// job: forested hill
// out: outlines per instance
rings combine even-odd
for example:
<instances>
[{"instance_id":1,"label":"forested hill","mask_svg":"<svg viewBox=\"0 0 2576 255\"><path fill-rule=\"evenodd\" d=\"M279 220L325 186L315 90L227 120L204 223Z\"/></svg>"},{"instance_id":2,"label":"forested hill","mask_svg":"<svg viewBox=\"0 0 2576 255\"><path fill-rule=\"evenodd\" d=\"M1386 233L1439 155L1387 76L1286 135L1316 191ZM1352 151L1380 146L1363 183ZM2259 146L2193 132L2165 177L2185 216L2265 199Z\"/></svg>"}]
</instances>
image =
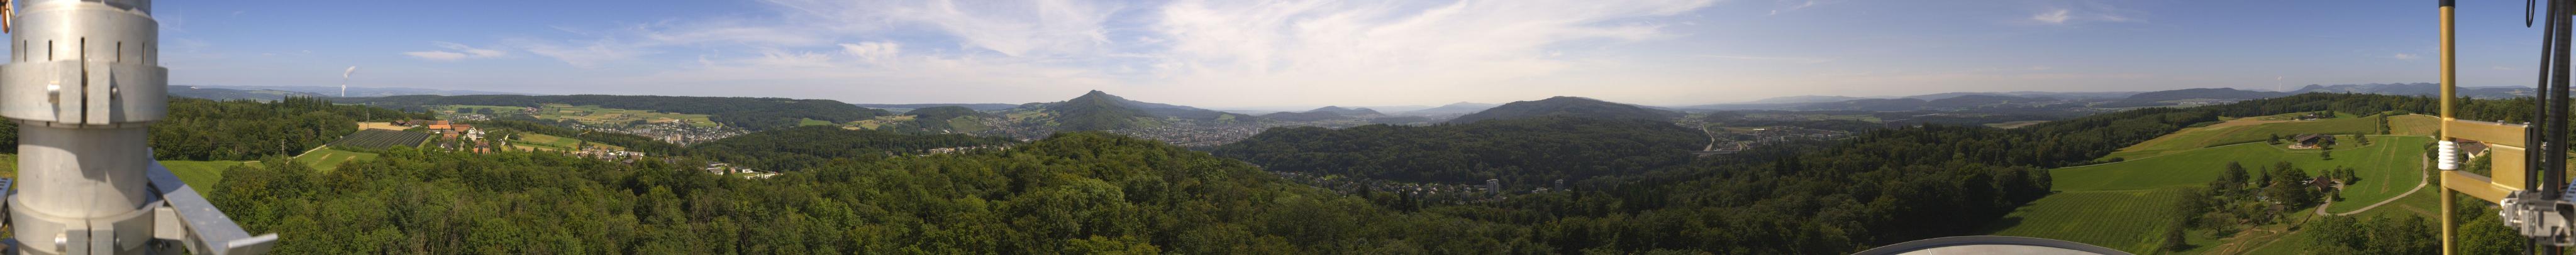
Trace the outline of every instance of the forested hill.
<instances>
[{"instance_id":1,"label":"forested hill","mask_svg":"<svg viewBox=\"0 0 2576 255\"><path fill-rule=\"evenodd\" d=\"M709 120L731 126L753 130L778 129L797 126L803 118L840 123L867 119L893 114L887 111L865 108L832 100L769 98L599 95L530 96L526 95L464 95L458 96L408 95L368 98L344 98L340 100L350 103L361 103L410 110L425 110L428 106L447 105L478 105L536 107L545 104L592 105L608 108L691 114L709 114Z\"/></svg>"},{"instance_id":2,"label":"forested hill","mask_svg":"<svg viewBox=\"0 0 2576 255\"><path fill-rule=\"evenodd\" d=\"M1644 120L1587 118L1567 116L1542 116L1526 118L1490 120L1473 123L1426 126L1369 125L1335 130L1318 127L1273 128L1245 140L1221 146L1214 151L1216 155L1244 160L1277 171L1329 174L1418 183L1480 183L1488 179L1499 179L1514 186L1541 185L1559 179L1580 180L1594 176L1633 174L1690 161L1689 151L1697 150L1709 140L1700 131L1663 122Z\"/></svg>"},{"instance_id":3,"label":"forested hill","mask_svg":"<svg viewBox=\"0 0 2576 255\"><path fill-rule=\"evenodd\" d=\"M1533 241L1529 227L1468 220L1434 213L1404 213L1375 207L1365 201L1290 183L1245 164L1151 141L1091 132L1065 133L1008 151L837 163L810 171L764 179L717 176L698 170L695 162L638 161L631 165L544 153L512 152L477 154L396 150L325 173L285 160L272 160L264 167L234 167L215 188L211 200L251 233L276 233L289 239L274 250L283 254L914 254L1338 254L1491 254L1544 253L1558 250Z\"/></svg>"},{"instance_id":4,"label":"forested hill","mask_svg":"<svg viewBox=\"0 0 2576 255\"><path fill-rule=\"evenodd\" d=\"M1123 99L1097 91L1093 91L1082 96L1063 102L1045 104L1044 108L1055 113L1054 120L1059 126L1059 130L1074 131L1113 130L1126 128L1135 125L1134 119L1153 116L1140 109L1128 106Z\"/></svg>"},{"instance_id":5,"label":"forested hill","mask_svg":"<svg viewBox=\"0 0 2576 255\"><path fill-rule=\"evenodd\" d=\"M1137 124L1135 118L1156 118L1167 117L1194 120L1217 120L1230 118L1240 121L1253 121L1254 116L1222 112L1191 107L1134 101L1095 90L1064 102L1042 103L1036 106L1056 113L1055 120L1059 130L1070 131L1114 130L1131 127Z\"/></svg>"},{"instance_id":6,"label":"forested hill","mask_svg":"<svg viewBox=\"0 0 2576 255\"><path fill-rule=\"evenodd\" d=\"M959 134L925 135L909 135L873 130L851 130L828 126L807 126L786 129L757 132L689 146L698 156L763 171L789 172L820 167L837 160L859 160L866 161L890 157L925 154L930 149L1011 144L1012 139L996 137L981 137Z\"/></svg>"},{"instance_id":7,"label":"forested hill","mask_svg":"<svg viewBox=\"0 0 2576 255\"><path fill-rule=\"evenodd\" d=\"M1536 101L1517 101L1453 119L1449 123L1471 123L1483 120L1521 118L1550 115L1566 115L1598 118L1655 120L1668 122L1675 118L1682 117L1681 113L1669 111L1643 108L1639 106L1608 102L1589 98L1560 96Z\"/></svg>"}]
</instances>

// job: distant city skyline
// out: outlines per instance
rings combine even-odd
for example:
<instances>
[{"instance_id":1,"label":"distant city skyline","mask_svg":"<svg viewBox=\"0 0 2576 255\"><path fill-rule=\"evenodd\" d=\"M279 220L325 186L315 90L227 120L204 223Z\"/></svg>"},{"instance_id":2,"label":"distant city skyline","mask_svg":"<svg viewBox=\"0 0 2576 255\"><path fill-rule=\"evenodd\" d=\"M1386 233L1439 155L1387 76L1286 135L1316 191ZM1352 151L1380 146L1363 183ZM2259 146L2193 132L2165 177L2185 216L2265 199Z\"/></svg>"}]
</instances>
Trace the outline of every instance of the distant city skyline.
<instances>
[{"instance_id":1,"label":"distant city skyline","mask_svg":"<svg viewBox=\"0 0 2576 255\"><path fill-rule=\"evenodd\" d=\"M348 86L542 93L813 98L858 103L1015 103L1061 101L1094 89L1145 101L1224 109L1324 106L1438 105L1456 102L1501 103L1572 95L1648 106L1726 103L1796 95L1879 97L1955 92L2049 91L2054 92L2145 91L2216 87L2279 91L2309 84L2413 83L2435 80L2435 8L2420 2L2063 1L1891 2L1776 0L1506 1L1411 1L1384 4L1319 1L763 1L161 2L155 12L163 26L163 60L175 85L334 86L347 66L366 66ZM2533 81L2539 30L2521 26L2522 6L2496 2L2461 3L2461 80L2465 86L2527 86Z\"/></svg>"}]
</instances>

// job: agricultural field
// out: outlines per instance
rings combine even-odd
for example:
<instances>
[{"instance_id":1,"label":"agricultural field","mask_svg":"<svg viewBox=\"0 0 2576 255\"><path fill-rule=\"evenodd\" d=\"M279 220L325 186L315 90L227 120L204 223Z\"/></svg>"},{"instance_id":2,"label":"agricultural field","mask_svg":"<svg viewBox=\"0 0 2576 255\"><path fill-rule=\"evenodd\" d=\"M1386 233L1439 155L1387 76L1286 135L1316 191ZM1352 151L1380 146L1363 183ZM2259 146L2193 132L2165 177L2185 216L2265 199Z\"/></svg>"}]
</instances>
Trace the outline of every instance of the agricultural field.
<instances>
[{"instance_id":1,"label":"agricultural field","mask_svg":"<svg viewBox=\"0 0 2576 255\"><path fill-rule=\"evenodd\" d=\"M2176 192L2189 192L2185 189L2162 189L2156 190L2106 191L2069 191L2048 196L2023 206L1998 221L1998 230L1989 235L2034 237L2079 242L2136 253L2149 253L2161 237L2158 233L2176 223L2170 220L2172 213L2160 205L2172 204L2181 197ZM2196 239L2207 239L2208 234L2192 234ZM2208 243L2208 240L2193 240L2193 243Z\"/></svg>"},{"instance_id":2,"label":"agricultural field","mask_svg":"<svg viewBox=\"0 0 2576 255\"><path fill-rule=\"evenodd\" d=\"M2154 219L2172 216L2163 206L2180 196L2159 196L2157 192L2174 192L2208 184L2224 172L2227 162L2238 162L2253 170L2268 168L2277 162L2288 162L2314 175L2323 170L2346 166L2357 170L2360 180L2344 188L2341 199L2323 207L2328 213L2349 213L2386 200L2390 203L2356 213L2350 217L2373 217L2432 216L2438 209L2438 191L2407 193L2424 180L2427 136L2370 135L2368 146L2345 137L2332 151L2333 159L2327 160L2314 149L2295 149L2260 142L2271 134L2330 133L2378 133L2377 116L2364 116L2312 121L2286 121L2276 115L2233 119L2224 123L2187 129L2113 153L2130 156L2123 162L2053 169L2055 194L2015 210L1991 230L1993 235L2026 236L2075 241L2133 252L2148 253L2161 237L2156 235L2173 223ZM2284 222L2235 233L2225 240L2212 239L2208 229L2189 232L2189 248L2181 253L2238 254L2294 254L2309 246L2307 233L2293 227L2316 217L2317 207L2297 209ZM2421 115L2390 116L2389 131L2395 134L2428 134L2434 118ZM2255 141L2250 143L2227 142L2241 139Z\"/></svg>"},{"instance_id":3,"label":"agricultural field","mask_svg":"<svg viewBox=\"0 0 2576 255\"><path fill-rule=\"evenodd\" d=\"M332 149L325 147L295 157L296 161L303 163L320 171L327 172L332 171L345 162L374 159L379 155L372 153L355 152Z\"/></svg>"},{"instance_id":4,"label":"agricultural field","mask_svg":"<svg viewBox=\"0 0 2576 255\"><path fill-rule=\"evenodd\" d=\"M663 123L680 122L694 126L713 128L721 125L708 119L710 115L700 114L683 114L611 108L605 108L597 106L578 106L563 104L542 104L534 114L527 114L533 118L547 120L571 120L588 125L601 126L625 126L640 120L649 123ZM523 107L501 106L451 105L437 109L443 114L470 113L477 110L488 109L499 115L519 114L523 112Z\"/></svg>"},{"instance_id":5,"label":"agricultural field","mask_svg":"<svg viewBox=\"0 0 2576 255\"><path fill-rule=\"evenodd\" d=\"M166 168L201 195L210 195L213 185L221 180L223 171L234 165L242 165L244 162L224 161L198 161L164 160L159 162ZM13 154L0 154L0 178L17 178L17 157Z\"/></svg>"},{"instance_id":6,"label":"agricultural field","mask_svg":"<svg viewBox=\"0 0 2576 255\"><path fill-rule=\"evenodd\" d=\"M833 123L828 121L806 118L804 119L800 119L799 126L834 126L839 124Z\"/></svg>"},{"instance_id":7,"label":"agricultural field","mask_svg":"<svg viewBox=\"0 0 2576 255\"><path fill-rule=\"evenodd\" d=\"M533 133L519 133L515 135L512 143L522 149L542 150L565 151L570 151L581 145L583 141L578 139ZM622 147L604 144L592 144L589 146L619 150L625 150Z\"/></svg>"},{"instance_id":8,"label":"agricultural field","mask_svg":"<svg viewBox=\"0 0 2576 255\"><path fill-rule=\"evenodd\" d=\"M223 177L223 172L231 167L245 165L245 162L225 161L195 161L165 160L159 162L177 177L201 195L209 195L214 189L213 185L221 181Z\"/></svg>"},{"instance_id":9,"label":"agricultural field","mask_svg":"<svg viewBox=\"0 0 2576 255\"><path fill-rule=\"evenodd\" d=\"M429 138L432 134L380 129L365 129L342 138L329 144L330 147L348 148L379 149L393 147L415 147L420 145Z\"/></svg>"},{"instance_id":10,"label":"agricultural field","mask_svg":"<svg viewBox=\"0 0 2576 255\"><path fill-rule=\"evenodd\" d=\"M2330 134L2380 134L2377 116L2364 116L2307 121L2262 120L2269 117L2241 118L2203 127L2185 128L2174 133L2136 144L2107 155L2103 159L2120 158L2132 160L2206 148L2215 146L2251 142L2263 142L2275 134L2285 137L2301 134L2323 133Z\"/></svg>"},{"instance_id":11,"label":"agricultural field","mask_svg":"<svg viewBox=\"0 0 2576 255\"><path fill-rule=\"evenodd\" d=\"M358 122L359 129L372 129L395 130L397 131L410 129L410 126L404 126L396 125L386 122Z\"/></svg>"},{"instance_id":12,"label":"agricultural field","mask_svg":"<svg viewBox=\"0 0 2576 255\"><path fill-rule=\"evenodd\" d=\"M2415 114L2389 116L2390 134L2397 135L2415 135L2426 136L2435 135L2439 130L2440 121L2439 117L2429 115Z\"/></svg>"},{"instance_id":13,"label":"agricultural field","mask_svg":"<svg viewBox=\"0 0 2576 255\"><path fill-rule=\"evenodd\" d=\"M2403 193L2421 181L2425 147L2432 139L2428 137L2406 136L2371 136L2372 144L2365 146L2351 140L2334 147L2332 160L2323 159L2319 150L2307 149L2296 150L2262 143L2250 143L2225 146L2124 162L2064 168L2051 170L2056 190L2070 191L2139 190L2204 185L2224 173L2227 162L2239 162L2251 170L2269 168L2277 162L2289 162L2313 175L2323 170L2339 167L2349 167L2357 170L2361 180L2348 187L2343 195L2347 200L2377 202ZM2368 203L2337 203L2334 207L2360 206Z\"/></svg>"},{"instance_id":14,"label":"agricultural field","mask_svg":"<svg viewBox=\"0 0 2576 255\"><path fill-rule=\"evenodd\" d=\"M680 122L694 126L711 128L721 126L707 118L711 115L699 114L682 114L610 108L604 108L597 106L577 106L561 104L544 104L534 117L541 119L568 119L591 125L620 126L637 121L644 121L650 123L657 123Z\"/></svg>"},{"instance_id":15,"label":"agricultural field","mask_svg":"<svg viewBox=\"0 0 2576 255\"><path fill-rule=\"evenodd\" d=\"M1984 124L1985 126L2003 129L2010 129L2029 126L2047 122L2049 121L2012 121L2010 122L1992 123Z\"/></svg>"}]
</instances>

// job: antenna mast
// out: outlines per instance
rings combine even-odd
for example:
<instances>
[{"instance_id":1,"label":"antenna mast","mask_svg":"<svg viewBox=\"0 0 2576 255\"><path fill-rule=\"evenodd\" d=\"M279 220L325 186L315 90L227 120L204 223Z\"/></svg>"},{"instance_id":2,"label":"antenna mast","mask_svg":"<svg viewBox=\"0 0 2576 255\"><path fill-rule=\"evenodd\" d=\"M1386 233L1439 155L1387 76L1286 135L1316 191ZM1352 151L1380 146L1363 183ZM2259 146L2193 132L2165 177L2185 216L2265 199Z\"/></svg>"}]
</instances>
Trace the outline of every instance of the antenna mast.
<instances>
[{"instance_id":1,"label":"antenna mast","mask_svg":"<svg viewBox=\"0 0 2576 255\"><path fill-rule=\"evenodd\" d=\"M196 254L254 254L266 252L276 238L274 234L251 236L158 163L147 146L147 127L166 116L167 69L157 65L157 21L152 17L151 0L21 0L4 16L12 41L10 58L0 68L0 115L19 125L19 184L6 198L7 224L16 239L5 241L13 254L174 254L182 250ZM0 178L0 189L13 183Z\"/></svg>"}]
</instances>

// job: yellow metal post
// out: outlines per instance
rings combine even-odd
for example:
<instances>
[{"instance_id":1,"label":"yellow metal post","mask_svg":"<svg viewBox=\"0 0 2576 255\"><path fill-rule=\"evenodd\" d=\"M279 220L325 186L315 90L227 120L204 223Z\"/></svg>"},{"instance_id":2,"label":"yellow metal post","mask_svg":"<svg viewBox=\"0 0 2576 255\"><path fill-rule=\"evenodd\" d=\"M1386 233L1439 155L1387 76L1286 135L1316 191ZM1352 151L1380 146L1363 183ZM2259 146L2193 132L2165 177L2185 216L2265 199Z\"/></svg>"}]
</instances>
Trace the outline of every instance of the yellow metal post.
<instances>
[{"instance_id":1,"label":"yellow metal post","mask_svg":"<svg viewBox=\"0 0 2576 255\"><path fill-rule=\"evenodd\" d=\"M2454 17L2453 0L2441 0L2439 8L2439 37L2440 65L2439 112L2442 121L2436 141L2449 141L2451 123L2456 121L2453 111L2452 100L2455 94ZM2453 215L2453 190L2448 188L2443 188L2440 197L2441 234L2440 243L2442 249L2441 254L2447 255L2452 254L2454 220ZM2448 183L2450 176L2444 173L2442 183Z\"/></svg>"}]
</instances>

